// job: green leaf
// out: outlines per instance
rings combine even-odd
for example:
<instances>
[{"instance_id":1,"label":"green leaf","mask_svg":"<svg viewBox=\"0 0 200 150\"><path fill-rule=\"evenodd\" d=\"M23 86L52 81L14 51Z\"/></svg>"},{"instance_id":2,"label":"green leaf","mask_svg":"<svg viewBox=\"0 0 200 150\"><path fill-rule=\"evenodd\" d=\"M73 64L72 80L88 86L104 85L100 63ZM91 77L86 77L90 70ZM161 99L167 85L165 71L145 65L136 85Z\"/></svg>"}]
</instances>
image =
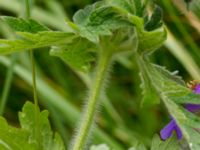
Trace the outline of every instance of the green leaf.
<instances>
[{"instance_id":1,"label":"green leaf","mask_svg":"<svg viewBox=\"0 0 200 150\"><path fill-rule=\"evenodd\" d=\"M151 146L151 150L181 150L178 144L178 142L176 138L177 137L172 137L165 141L162 141L158 135L155 135L153 138L152 144Z\"/></svg>"},{"instance_id":2,"label":"green leaf","mask_svg":"<svg viewBox=\"0 0 200 150\"><path fill-rule=\"evenodd\" d=\"M36 123L35 112L35 107L32 103L28 102L27 101L22 110L23 111L19 113L19 117L21 128L29 132L29 141L35 142L37 141L33 141L36 139L35 135L36 125L38 122L39 126L40 140L42 147L43 150L55 150L54 147L55 148L60 148L56 150L64 150L64 145L59 136L57 135L54 136L52 131L51 130L50 124L48 118L49 113L47 112L49 111L45 110L41 112L39 112L39 117ZM39 111L39 110L40 109L36 110Z\"/></svg>"},{"instance_id":3,"label":"green leaf","mask_svg":"<svg viewBox=\"0 0 200 150\"><path fill-rule=\"evenodd\" d=\"M110 150L110 148L105 144L99 144L101 145L94 146L94 145L90 147L90 150Z\"/></svg>"},{"instance_id":4,"label":"green leaf","mask_svg":"<svg viewBox=\"0 0 200 150\"><path fill-rule=\"evenodd\" d=\"M36 125L35 112L35 107L32 103L28 102L27 101L22 110L23 111L19 113L19 119L21 127L22 128L17 128L9 126L4 118L0 117L0 148L1 148L5 150L38 150L39 146L35 136ZM40 131L39 130L40 137L39 141L40 141L42 146L42 150L65 150L65 148L63 142L58 134L53 135L48 118L48 111L45 110L41 112L39 112L39 107L37 110L39 114L39 118L38 122Z\"/></svg>"},{"instance_id":5,"label":"green leaf","mask_svg":"<svg viewBox=\"0 0 200 150\"><path fill-rule=\"evenodd\" d=\"M160 100L160 95L163 95L168 97L172 100L188 95L191 91L190 89L186 88L184 83L181 78L176 75L175 73L171 73L164 68L157 65L151 64L147 61L148 62L144 61L142 57L138 56L140 66L142 81L142 85L144 97L142 103L145 106L149 106L154 104L158 104Z\"/></svg>"},{"instance_id":6,"label":"green leaf","mask_svg":"<svg viewBox=\"0 0 200 150\"><path fill-rule=\"evenodd\" d=\"M59 57L60 58L72 67L79 70L86 72L87 71L91 68L91 62L95 60L94 54L93 54L96 49L95 45L85 39L81 38L75 38L72 43L69 44L62 47L53 47L50 52L50 55Z\"/></svg>"},{"instance_id":7,"label":"green leaf","mask_svg":"<svg viewBox=\"0 0 200 150\"><path fill-rule=\"evenodd\" d=\"M166 69L166 67L161 66L154 64L152 64L155 69L161 74L164 76L165 76L165 78L169 79L181 85L186 86L185 82L184 81L181 76L178 76L178 71L175 71L171 72Z\"/></svg>"},{"instance_id":8,"label":"green leaf","mask_svg":"<svg viewBox=\"0 0 200 150\"><path fill-rule=\"evenodd\" d=\"M92 5L86 7L82 10L80 10L74 15L73 19L75 24L77 24L79 30L79 34L83 37L85 37L91 41L97 43L99 42L99 36L105 36L112 35L112 31L123 27L132 26L132 25L129 20L128 22L127 15L128 15L127 11L124 10L120 8L110 5L101 5L105 3L99 2Z\"/></svg>"},{"instance_id":9,"label":"green leaf","mask_svg":"<svg viewBox=\"0 0 200 150\"><path fill-rule=\"evenodd\" d=\"M150 79L152 84L156 89L159 94L160 92L160 95L164 95L170 98L171 100L171 97L177 97L184 96L193 92L188 88L186 87L184 83L181 79L181 78L176 75L177 74L171 73L164 68L150 63L148 60L141 59L140 61L143 61L143 65L145 66L146 72L148 72L148 75Z\"/></svg>"},{"instance_id":10,"label":"green leaf","mask_svg":"<svg viewBox=\"0 0 200 150\"><path fill-rule=\"evenodd\" d=\"M76 37L74 33L68 32L49 31L43 31L35 34L30 33L26 32L18 32L18 34L20 37L20 39L12 40L7 40L1 39L0 42L0 54L11 54L11 53L23 51L33 49L44 47L57 46L57 45L66 44L70 42L71 42L72 39Z\"/></svg>"},{"instance_id":11,"label":"green leaf","mask_svg":"<svg viewBox=\"0 0 200 150\"><path fill-rule=\"evenodd\" d=\"M177 72L174 72L172 73L167 70L163 67L156 65L152 64L147 60L148 61L144 61L144 58L141 56L137 55L137 58L140 69L140 75L142 83L141 82L141 87L143 91L142 93L143 95L143 99L141 105L144 106L149 106L157 104L161 101L160 100L159 94L161 94L163 93L169 97L173 97L172 99L176 97L185 96L190 93L192 91L185 87L185 84L181 77L177 76Z\"/></svg>"},{"instance_id":12,"label":"green leaf","mask_svg":"<svg viewBox=\"0 0 200 150\"><path fill-rule=\"evenodd\" d=\"M171 116L176 120L176 122L181 129L182 132L191 150L196 150L200 149L200 143L198 139L200 138L200 134L195 130L195 128L199 128L200 123L200 119L198 117L191 113L187 111L183 107L180 103L185 103L183 104L191 103L195 103L199 104L200 102L200 98L199 100L197 96L194 96L194 93L189 89L184 86L178 79L176 75L171 74L162 68L151 64L148 60L141 59L140 61L143 61L144 68L148 74L148 76L151 81L152 86L155 87L156 91L158 92L160 97L164 103Z\"/></svg>"},{"instance_id":13,"label":"green leaf","mask_svg":"<svg viewBox=\"0 0 200 150\"><path fill-rule=\"evenodd\" d=\"M155 88L154 86L153 88L151 81L146 73L142 72L144 73L140 73L141 81L141 85L143 98L141 104L142 108L143 107L154 105L159 103L160 101L160 97L159 99L158 94Z\"/></svg>"},{"instance_id":14,"label":"green leaf","mask_svg":"<svg viewBox=\"0 0 200 150\"><path fill-rule=\"evenodd\" d=\"M157 104L160 102L160 97L159 99L158 93L155 87L153 86L151 76L149 74L147 68L146 70L146 65L143 60L143 59L140 55L136 55L137 62L139 66L140 70L141 86L143 98L141 104L142 107L146 107Z\"/></svg>"},{"instance_id":15,"label":"green leaf","mask_svg":"<svg viewBox=\"0 0 200 150\"><path fill-rule=\"evenodd\" d=\"M6 121L3 117L0 117L0 149L5 150L37 150L37 146L36 144L29 141L29 135L27 131L23 129L20 129L8 126L7 122Z\"/></svg>"},{"instance_id":16,"label":"green leaf","mask_svg":"<svg viewBox=\"0 0 200 150\"><path fill-rule=\"evenodd\" d=\"M50 30L46 27L42 25L34 20L30 19L24 20L26 19L12 17L8 16L4 16L0 17L0 19L1 19L5 22L15 31L22 32L26 32L35 33L43 31L47 31Z\"/></svg>"},{"instance_id":17,"label":"green leaf","mask_svg":"<svg viewBox=\"0 0 200 150\"><path fill-rule=\"evenodd\" d=\"M0 42L0 54L10 54L16 52L20 52L26 50L35 49L45 47L50 47L52 48L50 52L51 55L59 57L72 67L79 70L83 71L87 71L90 69L91 63L94 59L94 51L97 49L95 45L86 39L79 37L74 33L70 32L69 32L47 31L41 31L43 32L34 33L36 34L25 32L18 32L18 34L20 38L15 40L5 40L1 39Z\"/></svg>"},{"instance_id":18,"label":"green leaf","mask_svg":"<svg viewBox=\"0 0 200 150\"><path fill-rule=\"evenodd\" d=\"M188 103L195 104L200 104L200 95L198 94L193 93L189 93L178 97L171 97L172 100L179 104L184 104Z\"/></svg>"}]
</instances>

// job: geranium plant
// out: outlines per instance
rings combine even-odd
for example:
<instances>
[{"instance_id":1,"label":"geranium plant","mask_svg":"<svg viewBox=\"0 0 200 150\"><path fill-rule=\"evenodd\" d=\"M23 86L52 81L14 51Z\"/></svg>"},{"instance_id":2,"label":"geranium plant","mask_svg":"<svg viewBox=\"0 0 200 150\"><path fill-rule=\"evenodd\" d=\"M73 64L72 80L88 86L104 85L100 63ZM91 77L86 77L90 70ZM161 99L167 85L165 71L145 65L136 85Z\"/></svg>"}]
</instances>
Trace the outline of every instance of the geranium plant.
<instances>
[{"instance_id":1,"label":"geranium plant","mask_svg":"<svg viewBox=\"0 0 200 150\"><path fill-rule=\"evenodd\" d=\"M143 98L140 107L148 107L160 103L165 106L172 120L161 132L161 139L157 134L153 139L151 150L179 149L181 147L176 138L171 136L175 129L178 139L186 140L188 147L192 150L200 150L200 144L199 140L200 134L195 130L199 128L200 120L193 112L200 101L199 88L199 84L192 90L186 86L184 81L175 73L171 73L165 68L156 64L153 64L149 58L156 50L162 46L167 37L167 30L162 20L162 9L151 1L146 0L142 1L138 0L107 0L99 1L80 10L75 13L72 21L66 21L66 31L54 31L31 18L31 3L26 0L24 7L26 10L26 18L20 18L8 16L1 16L1 20L11 27L15 34L15 38L11 39L0 39L0 55L6 55L18 52L30 51L32 63L33 77L33 89L35 104L27 102L19 114L21 128L17 128L9 126L3 117L0 118L0 148L4 149L25 150L63 150L65 147L60 137L57 133L53 134L48 119L48 112L45 110L40 112L38 105L36 80L37 76L35 75L33 51L44 47L50 48L49 52L50 56L55 56L63 61L76 71L91 75L88 87L89 88L85 98L83 112L79 122L75 126L74 136L68 148L70 150L81 150L85 149L96 150L122 149L120 147L111 145L107 143L96 146L89 142L94 133L93 131L96 125L95 120L100 114L98 110L101 110L102 103L101 99L106 96L106 88L109 84L109 79L113 64L122 56L124 60L137 62L139 68ZM129 149L146 150L144 145L140 144Z\"/></svg>"}]
</instances>

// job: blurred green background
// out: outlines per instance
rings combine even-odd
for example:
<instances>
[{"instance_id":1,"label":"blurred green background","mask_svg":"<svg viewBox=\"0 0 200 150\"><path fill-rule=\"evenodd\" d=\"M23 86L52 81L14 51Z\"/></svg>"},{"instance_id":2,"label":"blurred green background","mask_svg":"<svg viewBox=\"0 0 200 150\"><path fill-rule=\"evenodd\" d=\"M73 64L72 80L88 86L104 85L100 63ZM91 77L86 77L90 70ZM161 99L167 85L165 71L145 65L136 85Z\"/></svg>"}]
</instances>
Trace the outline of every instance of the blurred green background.
<instances>
[{"instance_id":1,"label":"blurred green background","mask_svg":"<svg viewBox=\"0 0 200 150\"><path fill-rule=\"evenodd\" d=\"M149 147L152 137L155 133L159 133L160 129L169 121L169 117L162 103L159 105L148 108L141 108L140 103L142 99L140 84L139 70L135 61L130 62L122 59L115 63L111 76L109 85L107 89L107 97L104 97L101 112L96 119L99 128L92 139L94 143L110 143L114 145L118 145L124 149L142 142ZM73 70L58 58L51 57L48 52L48 48L44 49L35 50L35 54L38 83L37 81L39 100L41 109L48 109L50 113L50 118L53 128L60 133L67 147L73 135L73 132L76 127L86 94L89 81L88 75ZM164 66L171 71L179 70L179 75L181 75L186 82L195 79L200 80L200 50L199 46L200 40L200 0L192 0L188 5L182 0L154 0L163 10L163 17L165 24L168 29L168 39L163 46L150 57L153 62ZM13 79L8 97L8 101L3 115L5 116L11 125L18 126L17 116L25 101L29 100L33 100L31 77L31 66L28 52L15 54L16 60ZM71 20L74 13L85 6L96 1L94 0L35 0L35 4L32 10L32 18L39 21L54 30L68 30L65 21ZM19 16L23 17L22 0L0 0L0 15ZM6 73L13 56L0 56L0 94L2 94L4 84L5 84ZM11 38L12 31L4 23L0 21L0 38Z\"/></svg>"}]
</instances>

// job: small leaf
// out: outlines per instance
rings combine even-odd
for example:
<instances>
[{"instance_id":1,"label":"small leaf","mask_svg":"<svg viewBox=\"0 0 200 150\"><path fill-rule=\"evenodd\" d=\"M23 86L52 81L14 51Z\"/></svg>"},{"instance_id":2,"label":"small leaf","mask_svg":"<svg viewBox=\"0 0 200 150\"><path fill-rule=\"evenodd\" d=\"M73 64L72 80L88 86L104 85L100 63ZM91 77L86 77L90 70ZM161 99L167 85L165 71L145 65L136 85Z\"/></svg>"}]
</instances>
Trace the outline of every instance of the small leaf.
<instances>
[{"instance_id":1,"label":"small leaf","mask_svg":"<svg viewBox=\"0 0 200 150\"><path fill-rule=\"evenodd\" d=\"M48 118L48 112L49 111L45 110L41 112L38 112L39 116L39 117L36 123L35 112L35 107L32 103L28 102L27 101L22 110L23 111L19 113L19 118L22 129L23 129L29 132L29 141L36 142L38 142L34 140L38 137L35 137L35 133L34 135L37 125L36 125L38 122L39 126L39 134L40 140L39 138L43 150L55 150L52 148L56 147L60 148L56 150L65 150L63 142L61 142L60 138L57 134L54 138L53 133L51 130L50 124ZM37 111L39 111L39 107L38 109Z\"/></svg>"},{"instance_id":2,"label":"small leaf","mask_svg":"<svg viewBox=\"0 0 200 150\"><path fill-rule=\"evenodd\" d=\"M8 126L8 125L5 119L1 117L0 118L0 149L5 150L37 150L37 146L36 144L29 141L29 136L28 132L22 129L18 129L13 127Z\"/></svg>"},{"instance_id":3,"label":"small leaf","mask_svg":"<svg viewBox=\"0 0 200 150\"><path fill-rule=\"evenodd\" d=\"M22 32L26 32L35 33L42 31L47 31L50 30L46 27L42 25L34 20L30 19L26 20L21 18L17 18L8 16L3 16L1 17L0 17L3 21L7 23L14 31Z\"/></svg>"},{"instance_id":4,"label":"small leaf","mask_svg":"<svg viewBox=\"0 0 200 150\"><path fill-rule=\"evenodd\" d=\"M36 139L35 134L36 126L35 111L35 107L32 103L28 102L23 106L22 112L19 113L19 117L21 128L17 128L9 126L4 118L0 117L0 149L5 150L38 150L39 148L39 144ZM41 150L65 150L65 148L63 142L60 137L57 133L53 137L53 133L51 130L50 124L48 118L48 111L45 110L41 112L39 112L39 107L37 110L39 115L38 122L37 122L39 126L39 134L40 139L39 140L41 144Z\"/></svg>"}]
</instances>

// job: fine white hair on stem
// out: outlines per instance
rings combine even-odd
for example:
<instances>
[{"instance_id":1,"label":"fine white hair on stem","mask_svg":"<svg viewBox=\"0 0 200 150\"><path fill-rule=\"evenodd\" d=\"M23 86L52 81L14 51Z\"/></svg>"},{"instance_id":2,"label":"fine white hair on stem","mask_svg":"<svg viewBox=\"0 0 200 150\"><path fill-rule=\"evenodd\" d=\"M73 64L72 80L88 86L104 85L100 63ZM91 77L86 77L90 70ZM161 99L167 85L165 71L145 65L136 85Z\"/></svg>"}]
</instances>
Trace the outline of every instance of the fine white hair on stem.
<instances>
[{"instance_id":1,"label":"fine white hair on stem","mask_svg":"<svg viewBox=\"0 0 200 150\"><path fill-rule=\"evenodd\" d=\"M94 131L95 118L100 111L100 100L103 96L104 92L105 89L108 84L108 80L107 80L109 76L111 65L112 55L110 55L110 52L105 52L103 54L105 53L105 58L101 53L101 55L94 74L92 80L93 82L89 89L88 94L85 101L84 102L83 117L82 115L79 123L75 131L74 137L70 146L70 149L75 150L84 149L88 142L91 136L93 129Z\"/></svg>"}]
</instances>

